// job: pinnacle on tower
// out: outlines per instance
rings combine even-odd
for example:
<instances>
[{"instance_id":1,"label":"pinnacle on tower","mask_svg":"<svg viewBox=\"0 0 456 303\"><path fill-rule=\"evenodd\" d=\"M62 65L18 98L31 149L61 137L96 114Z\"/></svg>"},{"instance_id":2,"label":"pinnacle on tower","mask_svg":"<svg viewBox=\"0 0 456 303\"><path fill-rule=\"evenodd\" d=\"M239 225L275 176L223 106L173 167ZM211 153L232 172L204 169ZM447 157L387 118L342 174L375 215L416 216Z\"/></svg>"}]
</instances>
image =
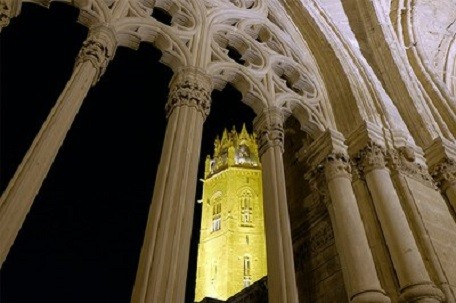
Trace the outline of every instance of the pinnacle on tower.
<instances>
[{"instance_id":1,"label":"pinnacle on tower","mask_svg":"<svg viewBox=\"0 0 456 303\"><path fill-rule=\"evenodd\" d=\"M207 171L205 171L205 178L221 171L229 167L235 166L252 167L260 167L260 166L255 135L250 135L247 130L245 123L244 123L239 134L234 125L228 133L227 127L224 129L221 139L217 136L214 143L214 150L213 157L209 162Z\"/></svg>"}]
</instances>

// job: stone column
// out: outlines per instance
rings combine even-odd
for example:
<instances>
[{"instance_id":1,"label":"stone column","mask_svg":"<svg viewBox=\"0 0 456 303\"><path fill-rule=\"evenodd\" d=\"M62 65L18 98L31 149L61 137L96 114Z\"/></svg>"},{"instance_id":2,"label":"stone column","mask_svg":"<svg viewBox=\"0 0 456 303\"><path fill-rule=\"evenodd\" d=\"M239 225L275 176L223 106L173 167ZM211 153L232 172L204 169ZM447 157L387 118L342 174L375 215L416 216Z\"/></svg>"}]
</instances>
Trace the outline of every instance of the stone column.
<instances>
[{"instance_id":1,"label":"stone column","mask_svg":"<svg viewBox=\"0 0 456 303\"><path fill-rule=\"evenodd\" d=\"M259 154L261 158L263 173L264 206L268 273L268 294L270 303L298 303L298 295L296 283L291 232L286 193L284 169L283 164L283 114L279 108L272 107L267 109L255 119L254 124L258 136L259 146Z\"/></svg>"},{"instance_id":2,"label":"stone column","mask_svg":"<svg viewBox=\"0 0 456 303\"><path fill-rule=\"evenodd\" d=\"M347 292L351 302L362 302L369 303L380 302L385 303L390 302L380 284L362 220L351 183L351 167L347 156L343 154L330 154L323 163L325 180L330 199L327 199L327 205L333 227L336 240L337 249L341 260L342 269L346 282Z\"/></svg>"},{"instance_id":3,"label":"stone column","mask_svg":"<svg viewBox=\"0 0 456 303\"><path fill-rule=\"evenodd\" d=\"M157 172L153 196L134 288L131 303L175 303L184 302L191 235L197 180L197 174L203 126L205 119L209 113L212 84L211 78L199 69L192 67L186 67L180 69L171 79L169 98L166 108L168 115L168 122L159 167Z\"/></svg>"},{"instance_id":4,"label":"stone column","mask_svg":"<svg viewBox=\"0 0 456 303\"><path fill-rule=\"evenodd\" d=\"M455 161L448 158L433 167L432 174L433 177L436 181L442 192L447 198L449 203L456 213L456 165Z\"/></svg>"},{"instance_id":5,"label":"stone column","mask_svg":"<svg viewBox=\"0 0 456 303\"><path fill-rule=\"evenodd\" d=\"M12 245L39 190L78 111L91 86L95 84L103 73L114 54L117 43L115 33L107 27L101 26L92 29L79 54L71 77L33 142L13 177L9 183L0 200L0 265L4 261L9 250Z\"/></svg>"},{"instance_id":6,"label":"stone column","mask_svg":"<svg viewBox=\"0 0 456 303\"><path fill-rule=\"evenodd\" d=\"M21 2L23 1L19 0L0 0L0 33L2 29L3 28L9 25L10 19L19 15L22 3Z\"/></svg>"},{"instance_id":7,"label":"stone column","mask_svg":"<svg viewBox=\"0 0 456 303\"><path fill-rule=\"evenodd\" d=\"M359 153L360 163L360 169L364 172L366 181L373 200L375 209L388 247L394 268L397 274L401 294L400 297L402 302L416 302L420 303L439 302L443 302L443 295L441 291L434 286L425 267L422 257L419 251L398 196L392 182L389 170L385 166L385 158L383 149L377 145L371 143Z\"/></svg>"},{"instance_id":8,"label":"stone column","mask_svg":"<svg viewBox=\"0 0 456 303\"><path fill-rule=\"evenodd\" d=\"M346 138L340 133L332 129L328 129L320 135L308 146L303 146L297 154L299 161L303 162L309 169L305 176L310 182L310 186L320 194L327 208L329 213L346 289L350 302L391 302L381 287L371 249L369 245L366 232L352 184L352 167L347 154Z\"/></svg>"},{"instance_id":9,"label":"stone column","mask_svg":"<svg viewBox=\"0 0 456 303\"><path fill-rule=\"evenodd\" d=\"M406 177L420 181L424 186L428 186L428 190L433 190L434 183L426 168L417 163L415 153L411 148L404 147L388 151L388 168L390 169L393 182L397 187L398 192L403 198L402 202L405 210L408 216L411 227L415 229L415 234L419 244L425 255L429 264L429 269L437 279L436 281L438 285L443 292L447 303L456 303L455 298L441 263L432 242L429 237L429 233L418 210L415 200L407 184Z\"/></svg>"}]
</instances>

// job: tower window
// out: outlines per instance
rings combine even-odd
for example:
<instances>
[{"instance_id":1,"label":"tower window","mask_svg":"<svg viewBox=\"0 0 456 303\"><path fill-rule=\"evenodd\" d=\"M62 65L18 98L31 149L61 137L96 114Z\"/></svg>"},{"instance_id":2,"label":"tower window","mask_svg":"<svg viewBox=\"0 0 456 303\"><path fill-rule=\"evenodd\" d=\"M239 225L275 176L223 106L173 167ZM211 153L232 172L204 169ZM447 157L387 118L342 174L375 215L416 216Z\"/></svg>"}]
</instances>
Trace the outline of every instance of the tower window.
<instances>
[{"instance_id":1,"label":"tower window","mask_svg":"<svg viewBox=\"0 0 456 303\"><path fill-rule=\"evenodd\" d=\"M244 256L244 279L243 281L244 287L247 287L251 285L251 260L249 256Z\"/></svg>"},{"instance_id":2,"label":"tower window","mask_svg":"<svg viewBox=\"0 0 456 303\"><path fill-rule=\"evenodd\" d=\"M213 213L212 230L213 232L216 231L220 230L221 226L221 203L217 203L213 205Z\"/></svg>"},{"instance_id":3,"label":"tower window","mask_svg":"<svg viewBox=\"0 0 456 303\"><path fill-rule=\"evenodd\" d=\"M240 198L241 204L241 222L244 224L248 224L252 223L253 212L252 197L251 193L246 191L242 194Z\"/></svg>"}]
</instances>

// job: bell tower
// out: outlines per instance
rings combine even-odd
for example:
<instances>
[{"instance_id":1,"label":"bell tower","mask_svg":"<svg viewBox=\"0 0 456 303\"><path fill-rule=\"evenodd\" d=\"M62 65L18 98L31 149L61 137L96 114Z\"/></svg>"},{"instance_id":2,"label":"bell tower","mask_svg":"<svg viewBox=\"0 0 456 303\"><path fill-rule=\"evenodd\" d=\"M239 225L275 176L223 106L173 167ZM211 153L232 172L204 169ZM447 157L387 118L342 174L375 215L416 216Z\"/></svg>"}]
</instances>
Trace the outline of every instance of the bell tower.
<instances>
[{"instance_id":1,"label":"bell tower","mask_svg":"<svg viewBox=\"0 0 456 303\"><path fill-rule=\"evenodd\" d=\"M206 159L202 200L202 215L198 253L195 301L199 302L208 297L224 301L261 278L267 275L267 267L263 210L262 175L255 135L248 134L244 124L239 134L234 127L229 132L225 129L221 138L215 138L213 159L209 155Z\"/></svg>"}]
</instances>

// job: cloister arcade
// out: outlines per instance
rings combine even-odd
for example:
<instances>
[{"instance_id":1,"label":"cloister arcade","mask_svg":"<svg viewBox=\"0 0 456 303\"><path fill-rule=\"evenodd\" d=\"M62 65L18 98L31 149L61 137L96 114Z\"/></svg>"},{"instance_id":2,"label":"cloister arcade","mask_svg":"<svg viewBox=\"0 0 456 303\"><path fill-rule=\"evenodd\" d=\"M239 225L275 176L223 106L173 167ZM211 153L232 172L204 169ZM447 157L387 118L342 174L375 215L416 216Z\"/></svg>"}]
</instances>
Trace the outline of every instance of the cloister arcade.
<instances>
[{"instance_id":1,"label":"cloister arcade","mask_svg":"<svg viewBox=\"0 0 456 303\"><path fill-rule=\"evenodd\" d=\"M337 268L330 269L339 292L329 292L340 302L456 302L456 248L456 225L454 212L456 208L456 127L454 22L442 23L454 36L442 38L434 55L433 65L428 62L414 35L426 41L425 33L416 33L414 9L426 4L409 1L334 1L329 6L314 0L308 2L279 0L129 0L74 0L61 2L79 9L78 22L87 28L87 36L76 58L70 78L3 193L0 202L0 259L3 263L86 97L116 60L116 53L122 48L138 49L142 44L149 44L160 51L160 60L172 73L165 109L167 121L151 204L131 302L184 302L204 123L211 114L211 98L215 90L223 92L227 85L236 89L255 116L253 123L257 135L263 170L264 203L268 261L268 289L270 302L326 302L323 279L304 287L312 273L304 265L336 259ZM0 26L13 31L12 19L19 16L23 5L51 6L51 0L0 0ZM338 8L344 13L339 19L333 14ZM335 255L327 256L328 246L335 251ZM449 0L444 5L456 6Z\"/></svg>"}]
</instances>

